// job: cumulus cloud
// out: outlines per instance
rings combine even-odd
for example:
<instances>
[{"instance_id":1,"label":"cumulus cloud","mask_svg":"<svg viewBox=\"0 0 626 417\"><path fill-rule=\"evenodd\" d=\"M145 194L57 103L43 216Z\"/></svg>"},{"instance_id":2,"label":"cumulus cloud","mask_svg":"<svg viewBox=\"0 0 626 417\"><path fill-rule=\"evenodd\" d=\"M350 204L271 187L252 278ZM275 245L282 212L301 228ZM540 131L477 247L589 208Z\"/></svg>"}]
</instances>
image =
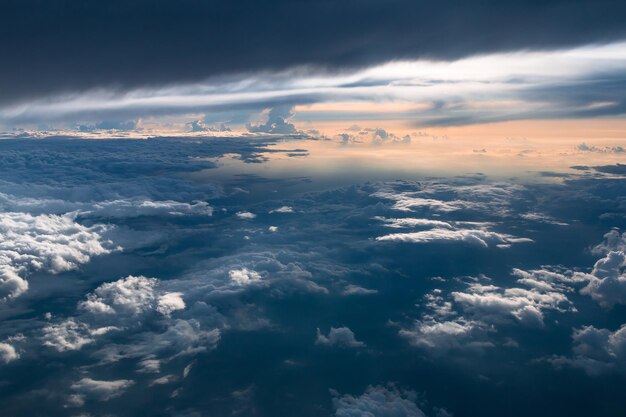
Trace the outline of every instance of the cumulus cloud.
<instances>
[{"instance_id":1,"label":"cumulus cloud","mask_svg":"<svg viewBox=\"0 0 626 417\"><path fill-rule=\"evenodd\" d=\"M256 218L256 214L246 211L241 211L236 213L236 216L241 219L246 220L250 220Z\"/></svg>"},{"instance_id":2,"label":"cumulus cloud","mask_svg":"<svg viewBox=\"0 0 626 417\"><path fill-rule=\"evenodd\" d=\"M137 128L137 122L133 120L122 121L118 120L104 120L91 125L79 125L78 130L82 132L93 132L98 130L117 131L129 131L133 130Z\"/></svg>"},{"instance_id":3,"label":"cumulus cloud","mask_svg":"<svg viewBox=\"0 0 626 417\"><path fill-rule=\"evenodd\" d=\"M562 313L575 310L571 302L564 293L572 290L565 283L581 282L555 272L544 270L536 270L530 271L514 270L512 275L518 278L517 283L529 288L517 287L503 288L492 284L490 279L486 277L471 278L465 291L453 291L446 295L442 289L435 289L424 296L424 311L421 318L399 330L399 335L408 340L411 345L429 350L434 354L445 352L454 349L472 349L477 350L494 347L497 340L492 336L497 330L497 326L509 325L517 323L530 327L540 327L544 326L546 312L552 311ZM504 340L503 345L509 343Z\"/></svg>"},{"instance_id":4,"label":"cumulus cloud","mask_svg":"<svg viewBox=\"0 0 626 417\"><path fill-rule=\"evenodd\" d=\"M365 288L357 285L352 284L348 284L342 291L342 295L346 296L357 295L369 295L378 293L378 290Z\"/></svg>"},{"instance_id":5,"label":"cumulus cloud","mask_svg":"<svg viewBox=\"0 0 626 417\"><path fill-rule=\"evenodd\" d=\"M300 132L298 130L293 124L287 121L294 115L294 113L291 106L278 106L267 110L262 115L265 120L255 124L250 123L246 125L249 132L256 133L281 134L295 134Z\"/></svg>"},{"instance_id":6,"label":"cumulus cloud","mask_svg":"<svg viewBox=\"0 0 626 417\"><path fill-rule=\"evenodd\" d=\"M599 329L593 326L585 326L574 330L572 334L573 348L573 356L553 356L546 359L549 363L558 368L571 367L582 369L591 376L596 376L608 372L616 370L621 371L626 371L625 363L626 359L626 325L622 325L619 329L612 331L605 329Z\"/></svg>"},{"instance_id":7,"label":"cumulus cloud","mask_svg":"<svg viewBox=\"0 0 626 417\"><path fill-rule=\"evenodd\" d=\"M113 282L102 284L86 297L88 299L80 303L79 307L84 310L93 313L122 313L137 314L151 307L155 299L155 287L158 281L154 278L147 278L143 276L130 276Z\"/></svg>"},{"instance_id":8,"label":"cumulus cloud","mask_svg":"<svg viewBox=\"0 0 626 417\"><path fill-rule=\"evenodd\" d=\"M19 359L20 355L12 345L8 343L0 342L0 362L8 363Z\"/></svg>"},{"instance_id":9,"label":"cumulus cloud","mask_svg":"<svg viewBox=\"0 0 626 417\"><path fill-rule=\"evenodd\" d=\"M348 395L341 395L335 391L331 391L333 398L333 405L336 417L361 417L365 416L380 417L425 417L424 412L416 405L417 395L414 391L401 391L393 387L375 386L369 386L364 393L359 396Z\"/></svg>"},{"instance_id":10,"label":"cumulus cloud","mask_svg":"<svg viewBox=\"0 0 626 417\"><path fill-rule=\"evenodd\" d=\"M26 213L10 212L0 214L0 300L5 300L16 297L24 293L28 288L28 284L24 277L33 271L42 270L54 274L75 269L80 265L88 262L92 256L107 254L116 249L111 242L103 238L103 234L108 230L107 226L101 225L96 225L89 227L76 223L72 215L42 215L34 216Z\"/></svg>"},{"instance_id":11,"label":"cumulus cloud","mask_svg":"<svg viewBox=\"0 0 626 417\"><path fill-rule=\"evenodd\" d=\"M522 324L535 326L544 324L544 311L551 310L563 312L570 303L567 297L560 292L547 289L537 288L528 289L516 287L503 289L493 285L487 286L474 284L469 287L467 292L453 292L452 296L455 302L465 312L482 321L493 322L498 322L509 317L513 317Z\"/></svg>"},{"instance_id":12,"label":"cumulus cloud","mask_svg":"<svg viewBox=\"0 0 626 417\"><path fill-rule=\"evenodd\" d=\"M124 320L119 316L136 315L149 311L156 311L168 317L175 311L185 309L186 305L184 301L182 292L168 292L159 287L160 281L155 278L148 278L144 276L129 276L119 280L102 284L91 293L87 295L85 300L78 304L79 310L98 316L103 320ZM111 317L113 315L119 317Z\"/></svg>"},{"instance_id":13,"label":"cumulus cloud","mask_svg":"<svg viewBox=\"0 0 626 417\"><path fill-rule=\"evenodd\" d=\"M604 147L590 146L583 142L576 147L578 150L586 152L612 153L616 153L620 154L625 152L625 149L621 146L608 147Z\"/></svg>"},{"instance_id":14,"label":"cumulus cloud","mask_svg":"<svg viewBox=\"0 0 626 417\"><path fill-rule=\"evenodd\" d=\"M491 347L490 343L477 342L481 334L485 332L483 324L478 322L470 321L460 318L453 320L438 321L432 320L421 320L415 321L412 326L400 330L399 335L404 338L413 346L424 348L437 352L444 352L453 349L469 348L470 347L478 348Z\"/></svg>"},{"instance_id":15,"label":"cumulus cloud","mask_svg":"<svg viewBox=\"0 0 626 417\"><path fill-rule=\"evenodd\" d=\"M182 297L182 293L178 292L174 292L170 293L166 293L158 298L157 311L166 316L170 316L173 311L185 309L186 305Z\"/></svg>"},{"instance_id":16,"label":"cumulus cloud","mask_svg":"<svg viewBox=\"0 0 626 417\"><path fill-rule=\"evenodd\" d=\"M135 384L133 380L97 380L90 378L83 378L78 381L73 383L71 386L72 391L83 398L96 400L99 401L106 401L120 396L130 387Z\"/></svg>"},{"instance_id":17,"label":"cumulus cloud","mask_svg":"<svg viewBox=\"0 0 626 417\"><path fill-rule=\"evenodd\" d=\"M166 362L177 356L186 355L213 349L220 339L221 334L218 328L205 329L199 321L194 319L172 319L171 313L187 308L180 292L168 292L160 289L158 279L131 276L114 282L103 284L87 297L87 301L79 304L79 310L84 314L47 325L43 328L41 337L43 345L61 352L79 350L86 345L96 345L94 356L102 363L110 363L125 359L140 359L138 366L141 372L158 372L162 363ZM111 331L116 331L116 343L109 343L97 348L97 342ZM208 322L214 319L212 311L205 309L201 315L202 319Z\"/></svg>"},{"instance_id":18,"label":"cumulus cloud","mask_svg":"<svg viewBox=\"0 0 626 417\"><path fill-rule=\"evenodd\" d=\"M71 318L69 318L57 324L51 324L43 328L42 333L42 341L44 346L47 346L61 352L76 350L80 350L82 347L95 341L94 337L98 335L103 334L114 329L109 327L94 330L88 325Z\"/></svg>"},{"instance_id":19,"label":"cumulus cloud","mask_svg":"<svg viewBox=\"0 0 626 417\"><path fill-rule=\"evenodd\" d=\"M604 308L611 308L616 304L626 304L626 274L623 269L626 265L626 256L623 252L611 251L607 255L596 262L591 273L590 281L587 286L582 289L581 293L590 296Z\"/></svg>"},{"instance_id":20,"label":"cumulus cloud","mask_svg":"<svg viewBox=\"0 0 626 417\"><path fill-rule=\"evenodd\" d=\"M316 344L320 345L331 346L348 347L355 348L364 347L365 343L357 340L352 330L347 327L338 327L340 328L331 327L327 336L322 334L319 328L317 330Z\"/></svg>"},{"instance_id":21,"label":"cumulus cloud","mask_svg":"<svg viewBox=\"0 0 626 417\"><path fill-rule=\"evenodd\" d=\"M617 251L626 252L626 231L621 235L619 229L613 229L605 234L603 238L603 242L597 245L592 248L592 253L595 255L605 255L612 251Z\"/></svg>"},{"instance_id":22,"label":"cumulus cloud","mask_svg":"<svg viewBox=\"0 0 626 417\"><path fill-rule=\"evenodd\" d=\"M262 278L258 272L244 268L236 270L231 270L228 274L231 281L236 284L242 286L248 285L256 282L260 282Z\"/></svg>"},{"instance_id":23,"label":"cumulus cloud","mask_svg":"<svg viewBox=\"0 0 626 417\"><path fill-rule=\"evenodd\" d=\"M187 123L187 125L191 132L230 132L231 130L226 124L220 123L215 126L207 124L204 120L195 120Z\"/></svg>"}]
</instances>

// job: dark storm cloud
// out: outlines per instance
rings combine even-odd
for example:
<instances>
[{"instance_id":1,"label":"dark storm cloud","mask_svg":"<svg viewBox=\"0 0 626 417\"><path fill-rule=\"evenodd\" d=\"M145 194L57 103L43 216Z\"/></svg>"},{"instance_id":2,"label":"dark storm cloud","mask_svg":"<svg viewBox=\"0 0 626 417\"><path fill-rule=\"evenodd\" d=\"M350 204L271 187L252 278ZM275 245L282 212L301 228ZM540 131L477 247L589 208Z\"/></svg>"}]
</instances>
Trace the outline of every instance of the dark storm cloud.
<instances>
[{"instance_id":1,"label":"dark storm cloud","mask_svg":"<svg viewBox=\"0 0 626 417\"><path fill-rule=\"evenodd\" d=\"M614 40L625 36L626 4L613 0L568 2L563 0L509 2L491 0L478 2L454 0L438 2L400 0L294 1L279 0L264 2L250 0L216 1L183 0L179 1L115 0L105 2L77 0L54 2L39 0L6 0L0 7L0 54L3 58L0 74L1 101L7 102L58 91L77 90L101 86L127 88L197 80L210 76L237 72L280 69L298 65L311 65L332 70L372 64L394 59L417 58L453 59L473 54L522 49L543 49Z\"/></svg>"}]
</instances>

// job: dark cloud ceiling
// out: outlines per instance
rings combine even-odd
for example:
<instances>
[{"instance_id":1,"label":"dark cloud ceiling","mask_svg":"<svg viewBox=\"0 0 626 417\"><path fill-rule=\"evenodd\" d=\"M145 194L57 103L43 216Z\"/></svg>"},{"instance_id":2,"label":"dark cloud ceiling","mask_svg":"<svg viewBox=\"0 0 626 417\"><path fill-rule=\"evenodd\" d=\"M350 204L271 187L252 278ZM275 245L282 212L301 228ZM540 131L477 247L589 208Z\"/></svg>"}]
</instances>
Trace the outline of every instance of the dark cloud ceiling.
<instances>
[{"instance_id":1,"label":"dark cloud ceiling","mask_svg":"<svg viewBox=\"0 0 626 417\"><path fill-rule=\"evenodd\" d=\"M499 51L555 48L620 39L626 35L626 3L619 1L488 1L330 0L219 1L181 0L112 0L108 1L82 0L47 1L43 0L4 0L0 6L0 102L9 102L52 93L102 87L123 89L199 80L207 77L263 70L277 70L302 65L308 65L331 71L373 64L395 59L431 58L448 60L470 55Z\"/></svg>"}]
</instances>

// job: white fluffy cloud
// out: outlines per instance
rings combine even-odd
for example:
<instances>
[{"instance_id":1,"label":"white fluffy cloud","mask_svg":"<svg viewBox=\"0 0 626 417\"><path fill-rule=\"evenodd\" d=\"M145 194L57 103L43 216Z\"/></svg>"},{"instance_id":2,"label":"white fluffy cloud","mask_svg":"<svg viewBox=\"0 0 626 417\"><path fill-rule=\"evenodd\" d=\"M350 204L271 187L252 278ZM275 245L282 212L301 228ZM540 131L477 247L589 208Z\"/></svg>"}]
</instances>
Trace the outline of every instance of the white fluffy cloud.
<instances>
[{"instance_id":1,"label":"white fluffy cloud","mask_svg":"<svg viewBox=\"0 0 626 417\"><path fill-rule=\"evenodd\" d=\"M185 305L181 292L164 292L158 288L159 280L142 276L128 276L128 277L112 282L102 284L91 293L87 295L87 299L79 303L79 309L97 315L107 314L126 315L136 315L149 310L155 310L168 317L172 312L184 309Z\"/></svg>"},{"instance_id":2,"label":"white fluffy cloud","mask_svg":"<svg viewBox=\"0 0 626 417\"><path fill-rule=\"evenodd\" d=\"M495 286L471 285L466 292L453 292L452 296L455 302L465 312L482 321L491 322L499 322L508 317L513 317L521 323L527 325L544 325L544 310L565 311L563 307L569 305L569 300L565 295L559 292L534 288L528 289L516 287L503 289Z\"/></svg>"},{"instance_id":3,"label":"white fluffy cloud","mask_svg":"<svg viewBox=\"0 0 626 417\"><path fill-rule=\"evenodd\" d=\"M573 356L569 357L561 356L553 356L546 360L557 368L568 367L573 367L582 369L588 374L594 376L613 370L626 371L626 324L614 331L606 329L599 329L592 326L585 326L578 329L574 329L572 336L573 344Z\"/></svg>"},{"instance_id":4,"label":"white fluffy cloud","mask_svg":"<svg viewBox=\"0 0 626 417\"><path fill-rule=\"evenodd\" d=\"M421 218L393 218L375 217L375 219L379 220L385 223L386 226L392 228L403 228L426 227L431 228L435 227L442 228L447 228L452 229L453 227L449 222L445 222L440 220L436 220Z\"/></svg>"},{"instance_id":5,"label":"white fluffy cloud","mask_svg":"<svg viewBox=\"0 0 626 417\"><path fill-rule=\"evenodd\" d=\"M328 346L350 347L355 348L364 347L365 343L357 340L352 330L347 327L338 327L340 328L331 327L328 335L326 336L322 334L319 328L317 330L316 344Z\"/></svg>"},{"instance_id":6,"label":"white fluffy cloud","mask_svg":"<svg viewBox=\"0 0 626 417\"><path fill-rule=\"evenodd\" d=\"M581 293L590 296L604 308L611 308L616 304L626 304L626 273L623 271L626 266L626 255L621 251L611 251L603 258L597 261L591 273L590 281L587 286L582 289Z\"/></svg>"},{"instance_id":7,"label":"white fluffy cloud","mask_svg":"<svg viewBox=\"0 0 626 417\"><path fill-rule=\"evenodd\" d=\"M0 342L0 361L6 363L12 362L20 357L19 353L16 350L11 344L5 343Z\"/></svg>"},{"instance_id":8,"label":"white fluffy cloud","mask_svg":"<svg viewBox=\"0 0 626 417\"><path fill-rule=\"evenodd\" d=\"M485 347L491 345L484 343L475 341L479 334L484 332L482 324L461 318L454 320L447 320L439 322L433 320L417 321L409 328L404 328L399 331L399 335L407 340L413 346L444 352L448 350L472 347Z\"/></svg>"},{"instance_id":9,"label":"white fluffy cloud","mask_svg":"<svg viewBox=\"0 0 626 417\"><path fill-rule=\"evenodd\" d=\"M80 398L73 397L74 401L82 399L91 399L99 401L106 401L120 396L130 387L135 384L133 380L113 380L109 381L103 380L95 380L91 378L83 378L72 384L71 388Z\"/></svg>"},{"instance_id":10,"label":"white fluffy cloud","mask_svg":"<svg viewBox=\"0 0 626 417\"><path fill-rule=\"evenodd\" d=\"M603 242L599 244L592 248L592 253L596 255L605 255L612 251L619 251L626 252L626 231L621 235L619 229L613 229L605 234L604 237Z\"/></svg>"},{"instance_id":11,"label":"white fluffy cloud","mask_svg":"<svg viewBox=\"0 0 626 417\"><path fill-rule=\"evenodd\" d=\"M84 310L93 313L122 313L137 314L151 307L155 300L155 287L158 281L154 278L147 278L143 276L130 276L113 282L102 284L86 297L88 299L80 303L79 307Z\"/></svg>"},{"instance_id":12,"label":"white fluffy cloud","mask_svg":"<svg viewBox=\"0 0 626 417\"><path fill-rule=\"evenodd\" d=\"M221 337L221 331L217 329L206 330L202 328L198 320L192 319L187 320L177 319L166 323L165 331L158 333L148 331L140 332L131 337L131 341L125 344L108 344L100 349L95 355L100 358L102 363L111 363L126 359L138 358L142 360L153 359L159 355L165 356L161 362L165 362L172 358L211 350L216 347Z\"/></svg>"},{"instance_id":13,"label":"white fluffy cloud","mask_svg":"<svg viewBox=\"0 0 626 417\"><path fill-rule=\"evenodd\" d=\"M97 328L93 328L89 325L73 318L69 318L59 323L46 326L42 329L42 341L43 345L54 349L60 352L76 350L80 350L84 346L95 342L95 337L100 336L114 330L118 330L118 328L113 326L106 326Z\"/></svg>"},{"instance_id":14,"label":"white fluffy cloud","mask_svg":"<svg viewBox=\"0 0 626 417\"><path fill-rule=\"evenodd\" d=\"M401 391L393 387L373 386L369 386L363 394L359 396L345 395L340 395L335 391L330 391L333 395L333 404L336 417L425 417L423 411L416 405L417 397L416 393L412 391Z\"/></svg>"},{"instance_id":15,"label":"white fluffy cloud","mask_svg":"<svg viewBox=\"0 0 626 417\"><path fill-rule=\"evenodd\" d=\"M99 225L88 227L75 223L73 215L43 215L33 216L28 213L0 213L0 299L4 300L16 297L24 293L28 288L28 284L24 277L34 270L44 270L50 273L55 274L77 268L81 264L87 263L92 256L107 254L114 250L112 242L103 239L103 233L107 230L107 226Z\"/></svg>"},{"instance_id":16,"label":"white fluffy cloud","mask_svg":"<svg viewBox=\"0 0 626 417\"><path fill-rule=\"evenodd\" d=\"M572 289L560 284L560 280L569 280L566 276L545 270L530 271L514 270L512 275L518 278L517 283L531 288L518 287L502 288L492 284L490 279L483 276L472 278L465 291L454 291L447 295L440 289L436 289L424 296L424 311L420 320L415 320L411 325L400 328L399 335L408 340L411 345L430 350L434 353L455 349L481 349L495 346L495 339L489 335L497 331L497 326L516 323L531 327L540 327L544 325L546 311L566 312L574 310L570 301L564 293Z\"/></svg>"},{"instance_id":17,"label":"white fluffy cloud","mask_svg":"<svg viewBox=\"0 0 626 417\"><path fill-rule=\"evenodd\" d=\"M459 241L486 247L491 243L507 245L513 243L532 242L532 239L522 238L518 238L507 234L499 233L478 229L460 229L454 230L437 228L435 229L406 233L396 233L382 236L375 239L379 241L403 242L408 243L425 243L443 241Z\"/></svg>"},{"instance_id":18,"label":"white fluffy cloud","mask_svg":"<svg viewBox=\"0 0 626 417\"><path fill-rule=\"evenodd\" d=\"M231 270L228 274L231 281L239 286L243 286L251 284L257 282L261 281L262 277L259 273L253 270L250 270L246 268L240 268L242 269Z\"/></svg>"},{"instance_id":19,"label":"white fluffy cloud","mask_svg":"<svg viewBox=\"0 0 626 417\"><path fill-rule=\"evenodd\" d=\"M157 305L157 311L166 316L170 316L173 311L182 310L186 307L185 303L182 297L182 292L172 292L170 293L166 293L159 297Z\"/></svg>"},{"instance_id":20,"label":"white fluffy cloud","mask_svg":"<svg viewBox=\"0 0 626 417\"><path fill-rule=\"evenodd\" d=\"M186 306L181 292L167 292L159 289L159 280L142 276L129 276L116 281L102 284L91 293L87 295L85 300L78 304L78 310L84 314L69 318L57 323L52 323L42 328L42 341L44 345L53 348L58 351L79 350L84 346L96 342L97 338L114 330L121 331L133 331L137 324L141 324L136 317L156 311L168 320L174 311L183 310Z\"/></svg>"},{"instance_id":21,"label":"white fluffy cloud","mask_svg":"<svg viewBox=\"0 0 626 417\"><path fill-rule=\"evenodd\" d=\"M417 209L428 209L437 212L451 212L463 209L468 207L468 203L461 201L446 201L430 198L419 197L413 192L400 193L381 191L373 194L372 196L377 198L393 200L394 201L393 208L400 211L413 211Z\"/></svg>"},{"instance_id":22,"label":"white fluffy cloud","mask_svg":"<svg viewBox=\"0 0 626 417\"><path fill-rule=\"evenodd\" d=\"M250 220L256 218L256 214L252 213L248 211L240 211L236 213L236 215L237 217L244 220Z\"/></svg>"}]
</instances>

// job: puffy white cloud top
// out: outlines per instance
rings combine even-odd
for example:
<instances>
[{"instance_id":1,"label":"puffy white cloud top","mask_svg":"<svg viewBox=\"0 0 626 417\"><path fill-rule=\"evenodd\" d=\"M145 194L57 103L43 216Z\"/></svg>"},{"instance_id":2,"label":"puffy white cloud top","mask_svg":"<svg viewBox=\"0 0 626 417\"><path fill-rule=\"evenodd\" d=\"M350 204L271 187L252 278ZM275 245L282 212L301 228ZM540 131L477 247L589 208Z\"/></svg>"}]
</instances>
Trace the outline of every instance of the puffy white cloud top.
<instances>
[{"instance_id":1,"label":"puffy white cloud top","mask_svg":"<svg viewBox=\"0 0 626 417\"><path fill-rule=\"evenodd\" d=\"M28 283L24 277L33 271L42 270L55 274L77 268L81 264L87 263L92 256L107 254L116 249L111 242L103 238L103 233L107 230L107 226L99 225L88 227L77 223L72 215L39 215L35 216L25 213L10 212L0 214L0 299L4 300L16 297L27 291Z\"/></svg>"}]
</instances>

